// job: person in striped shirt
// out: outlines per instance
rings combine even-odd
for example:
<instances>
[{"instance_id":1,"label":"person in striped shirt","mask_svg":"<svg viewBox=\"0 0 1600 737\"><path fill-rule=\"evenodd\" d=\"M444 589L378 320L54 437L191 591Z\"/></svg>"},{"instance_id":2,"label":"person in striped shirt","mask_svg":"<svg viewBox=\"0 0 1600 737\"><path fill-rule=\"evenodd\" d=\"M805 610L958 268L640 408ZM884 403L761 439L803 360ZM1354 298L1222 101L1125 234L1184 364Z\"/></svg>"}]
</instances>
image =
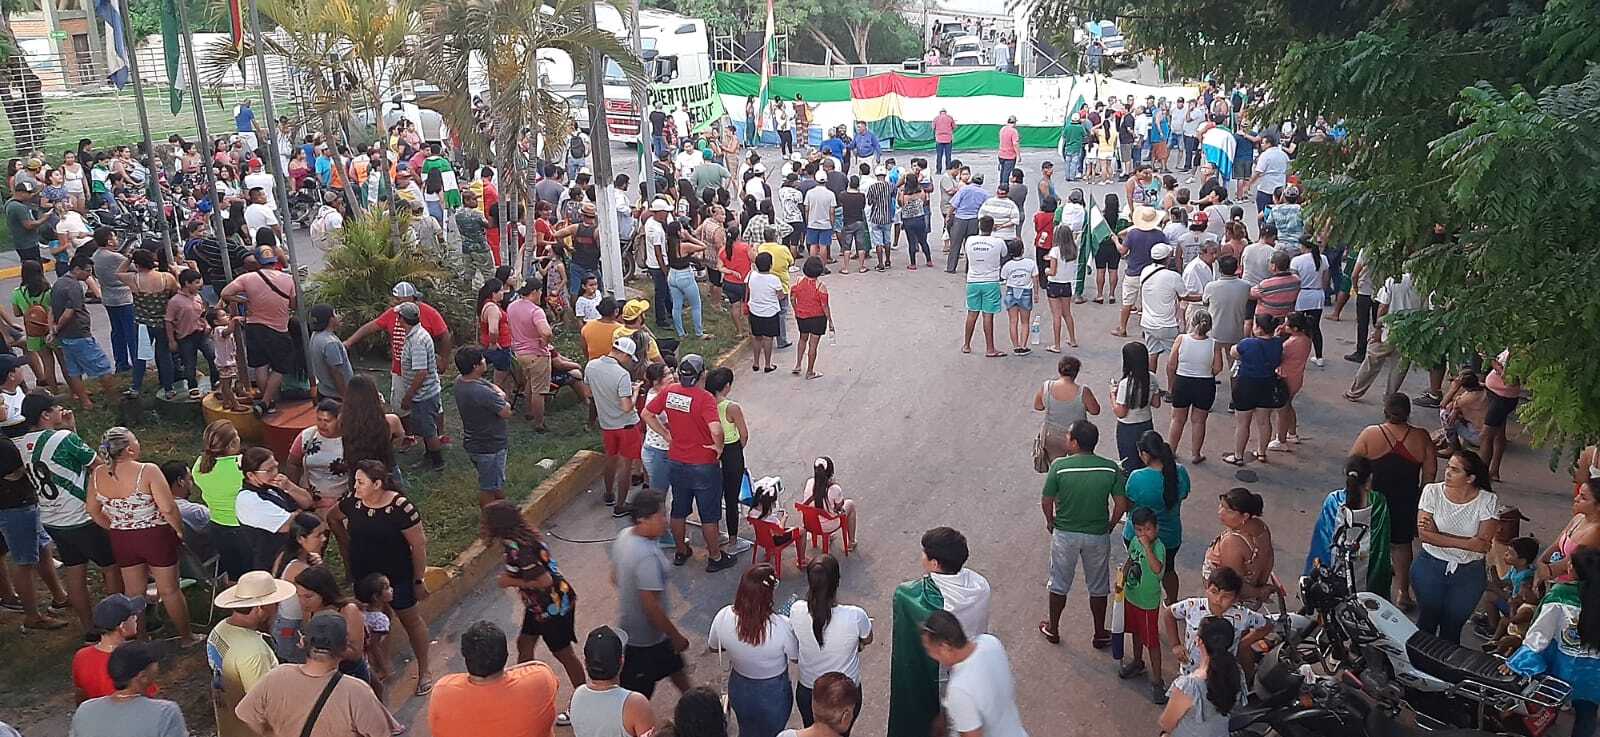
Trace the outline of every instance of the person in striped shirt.
<instances>
[{"instance_id":1,"label":"person in striped shirt","mask_svg":"<svg viewBox=\"0 0 1600 737\"><path fill-rule=\"evenodd\" d=\"M1294 305L1300 289L1300 278L1290 271L1290 256L1281 250L1273 254L1271 261L1273 273L1251 289L1250 296L1256 303L1256 316L1269 316L1280 319L1294 311Z\"/></svg>"}]
</instances>

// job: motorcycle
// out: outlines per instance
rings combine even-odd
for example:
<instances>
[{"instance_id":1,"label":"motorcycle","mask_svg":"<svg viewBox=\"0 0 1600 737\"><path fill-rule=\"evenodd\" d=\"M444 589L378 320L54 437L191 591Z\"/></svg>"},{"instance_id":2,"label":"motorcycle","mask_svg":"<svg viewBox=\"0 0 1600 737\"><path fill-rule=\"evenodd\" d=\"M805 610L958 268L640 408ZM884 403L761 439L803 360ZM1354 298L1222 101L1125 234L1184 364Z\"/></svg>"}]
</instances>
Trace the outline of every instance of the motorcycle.
<instances>
[{"instance_id":1,"label":"motorcycle","mask_svg":"<svg viewBox=\"0 0 1600 737\"><path fill-rule=\"evenodd\" d=\"M1358 524L1341 527L1334 535L1335 565L1331 568L1317 567L1300 581L1301 597L1308 611L1316 615L1316 625L1309 630L1300 654L1315 652L1327 672L1348 671L1366 683L1391 684L1401 690L1403 702L1417 713L1417 725L1429 730L1474 729L1541 737L1548 731L1571 692L1571 685L1550 675L1528 677L1506 671L1500 658L1421 631L1400 609L1376 593L1356 591L1353 562L1367 526Z\"/></svg>"}]
</instances>

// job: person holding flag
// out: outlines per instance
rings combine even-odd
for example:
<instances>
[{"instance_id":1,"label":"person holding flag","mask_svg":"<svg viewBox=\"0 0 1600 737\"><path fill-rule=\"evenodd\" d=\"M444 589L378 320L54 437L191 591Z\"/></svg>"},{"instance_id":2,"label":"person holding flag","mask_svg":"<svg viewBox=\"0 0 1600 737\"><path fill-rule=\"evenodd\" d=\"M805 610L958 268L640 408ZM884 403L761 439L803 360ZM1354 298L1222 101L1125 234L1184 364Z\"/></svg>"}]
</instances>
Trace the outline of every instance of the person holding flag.
<instances>
[{"instance_id":1,"label":"person holding flag","mask_svg":"<svg viewBox=\"0 0 1600 737\"><path fill-rule=\"evenodd\" d=\"M938 527L927 531L921 538L924 577L903 583L896 588L893 599L893 623L889 735L928 735L940 709L940 681L948 676L925 651L922 641L922 626L934 611L944 611L952 614L970 639L988 632L991 591L987 578L965 567L969 554L966 538L959 532L949 527Z\"/></svg>"}]
</instances>

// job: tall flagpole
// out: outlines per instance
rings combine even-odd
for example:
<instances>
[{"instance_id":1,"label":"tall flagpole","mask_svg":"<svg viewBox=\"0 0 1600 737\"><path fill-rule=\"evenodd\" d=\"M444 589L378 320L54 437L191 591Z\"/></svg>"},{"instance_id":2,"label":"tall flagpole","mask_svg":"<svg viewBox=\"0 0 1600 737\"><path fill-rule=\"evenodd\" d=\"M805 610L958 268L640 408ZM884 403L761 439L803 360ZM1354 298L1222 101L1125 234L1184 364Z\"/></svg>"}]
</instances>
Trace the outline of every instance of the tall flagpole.
<instances>
[{"instance_id":1,"label":"tall flagpole","mask_svg":"<svg viewBox=\"0 0 1600 737\"><path fill-rule=\"evenodd\" d=\"M186 0L175 0L180 24L180 32L192 102L202 151L209 152L213 147L204 110L200 84L193 48L193 38ZM225 279L231 283L234 276L224 232L221 203L217 196L211 159L208 152L203 165L199 169L200 184L203 188L203 194L211 203L212 236L218 243Z\"/></svg>"},{"instance_id":2,"label":"tall flagpole","mask_svg":"<svg viewBox=\"0 0 1600 737\"><path fill-rule=\"evenodd\" d=\"M131 17L127 0L119 0L118 11L121 17L125 45L128 51L126 60L134 88L137 110L145 152L150 159L146 182L147 195L156 204L156 222L169 263L176 263L171 234L167 228L164 198L158 180L158 173L162 167L154 149L148 115L145 106L144 89L132 32Z\"/></svg>"},{"instance_id":3,"label":"tall flagpole","mask_svg":"<svg viewBox=\"0 0 1600 737\"><path fill-rule=\"evenodd\" d=\"M276 119L272 91L266 63L266 50L262 40L259 8L256 0L249 0L250 23L254 55L261 86L264 111L269 124L275 124ZM286 215L289 201L285 172L281 170L283 160L278 138L277 131L273 130L268 137L270 160L267 165L275 180L276 201L284 206ZM296 295L301 297L305 294L300 273L301 263L297 257L291 225L283 228L285 246L289 254L290 272L295 288ZM301 342L309 354L309 321L305 299L295 299L296 312L299 322ZM382 131L381 118L374 117L377 130ZM287 218L279 214L280 223Z\"/></svg>"},{"instance_id":4,"label":"tall flagpole","mask_svg":"<svg viewBox=\"0 0 1600 737\"><path fill-rule=\"evenodd\" d=\"M619 235L619 226L614 205L613 172L609 139L609 122L607 117L603 81L606 58L597 50L592 50L585 79L590 133L590 150L595 184L597 215L597 236L601 244L603 288L616 299L624 299L623 263ZM584 6L584 21L592 26L596 25L594 3L586 2ZM645 146L642 125L646 122L641 118L640 147Z\"/></svg>"}]
</instances>

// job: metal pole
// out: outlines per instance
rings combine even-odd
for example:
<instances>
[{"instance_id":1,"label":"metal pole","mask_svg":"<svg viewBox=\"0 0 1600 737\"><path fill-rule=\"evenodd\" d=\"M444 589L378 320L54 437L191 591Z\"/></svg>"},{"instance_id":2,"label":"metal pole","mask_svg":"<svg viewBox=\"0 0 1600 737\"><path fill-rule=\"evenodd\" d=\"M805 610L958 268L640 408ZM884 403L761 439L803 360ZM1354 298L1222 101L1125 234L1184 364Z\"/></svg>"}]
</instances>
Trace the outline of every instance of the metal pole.
<instances>
[{"instance_id":1,"label":"metal pole","mask_svg":"<svg viewBox=\"0 0 1600 737\"><path fill-rule=\"evenodd\" d=\"M119 8L128 55L127 61L133 85L142 138L147 156L151 165L148 169L146 184L147 194L156 206L156 222L169 263L176 263L171 234L167 229L164 198L158 180L158 175L161 165L154 150L148 115L144 103L143 83L140 73L128 4L128 0L119 0Z\"/></svg>"},{"instance_id":2,"label":"metal pole","mask_svg":"<svg viewBox=\"0 0 1600 737\"><path fill-rule=\"evenodd\" d=\"M270 125L275 124L276 118L273 99L266 61L266 51L262 41L259 9L256 0L249 0L249 6L252 42L255 49L254 55L261 87L264 112ZM309 321L300 270L301 264L297 257L290 226L283 228L283 240L289 256L291 277L293 281L297 298L295 302L302 344L309 353ZM275 180L276 201L282 204L286 213L288 208L289 198L277 132L273 129L268 138L270 158L268 163ZM280 215L280 223L286 218Z\"/></svg>"},{"instance_id":3,"label":"metal pole","mask_svg":"<svg viewBox=\"0 0 1600 737\"><path fill-rule=\"evenodd\" d=\"M188 15L188 3L180 0L177 6L187 74L200 141L199 146L205 153L204 164L200 167L199 174L205 197L212 203L213 236L218 242L225 278L231 282L233 275L230 256L225 238L220 202L217 197L210 152L212 145L205 114L193 48L193 38Z\"/></svg>"},{"instance_id":4,"label":"metal pole","mask_svg":"<svg viewBox=\"0 0 1600 737\"><path fill-rule=\"evenodd\" d=\"M590 122L590 152L595 183L598 232L601 250L603 286L614 298L621 299L624 295L623 265L612 185L613 169L610 153L608 124L605 114L603 79L606 59L597 49L590 53L590 62L586 79L586 94ZM596 25L593 3L584 3L585 24ZM641 148L644 139L641 125Z\"/></svg>"},{"instance_id":5,"label":"metal pole","mask_svg":"<svg viewBox=\"0 0 1600 737\"><path fill-rule=\"evenodd\" d=\"M650 173L650 168L654 161L653 139L650 133L648 88L650 75L646 66L647 79L632 85L634 101L634 106L638 112L639 118L637 130L639 163L639 176L644 185L647 200L654 197L655 192L654 179ZM643 58L642 37L640 27L640 0L630 0L631 24L631 41L636 57Z\"/></svg>"}]
</instances>

